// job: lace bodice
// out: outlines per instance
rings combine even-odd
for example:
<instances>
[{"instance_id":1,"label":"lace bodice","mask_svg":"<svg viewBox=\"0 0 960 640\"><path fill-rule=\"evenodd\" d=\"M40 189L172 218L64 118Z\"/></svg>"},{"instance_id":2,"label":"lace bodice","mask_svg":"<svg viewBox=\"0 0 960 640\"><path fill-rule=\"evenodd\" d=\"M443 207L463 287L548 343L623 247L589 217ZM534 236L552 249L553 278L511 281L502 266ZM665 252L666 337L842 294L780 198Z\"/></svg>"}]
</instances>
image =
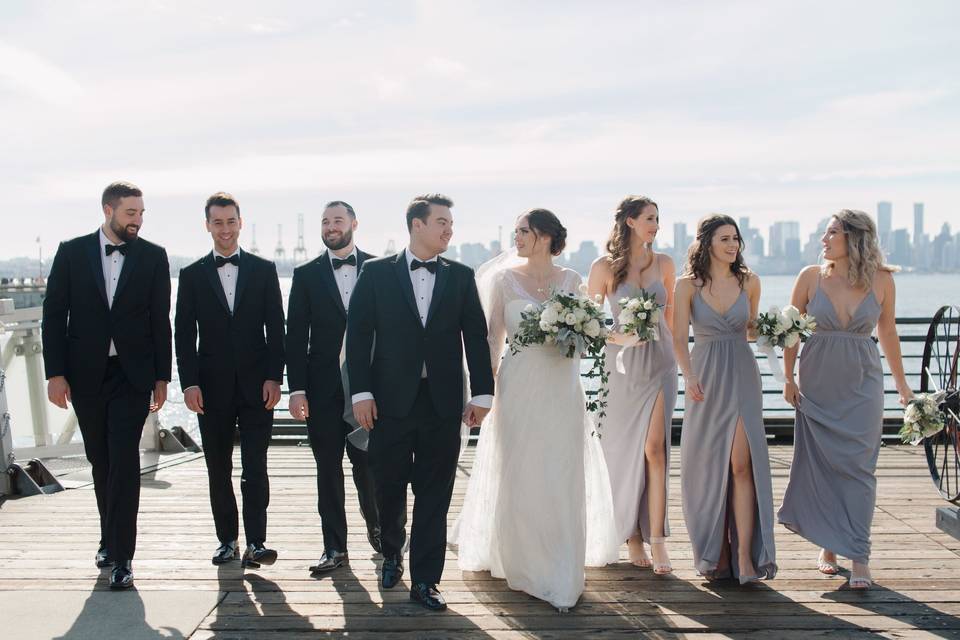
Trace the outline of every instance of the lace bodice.
<instances>
[{"instance_id":1,"label":"lace bodice","mask_svg":"<svg viewBox=\"0 0 960 640\"><path fill-rule=\"evenodd\" d=\"M488 324L488 338L494 370L498 369L500 359L506 346L506 341L516 333L519 328L522 312L529 304L538 305L549 297L554 289L571 293L578 292L582 282L581 276L573 270L561 268L555 276L539 290L534 288L530 279L512 269L505 269L497 275L491 296L485 307Z\"/></svg>"}]
</instances>

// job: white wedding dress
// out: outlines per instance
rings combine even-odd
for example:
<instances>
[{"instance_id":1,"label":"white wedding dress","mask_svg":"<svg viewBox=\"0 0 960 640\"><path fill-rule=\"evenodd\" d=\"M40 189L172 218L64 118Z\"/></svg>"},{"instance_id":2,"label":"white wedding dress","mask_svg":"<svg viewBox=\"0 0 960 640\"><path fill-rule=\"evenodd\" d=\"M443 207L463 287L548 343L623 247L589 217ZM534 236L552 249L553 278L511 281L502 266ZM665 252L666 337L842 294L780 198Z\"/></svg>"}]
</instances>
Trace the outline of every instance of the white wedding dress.
<instances>
[{"instance_id":1,"label":"white wedding dress","mask_svg":"<svg viewBox=\"0 0 960 640\"><path fill-rule=\"evenodd\" d=\"M489 571L494 577L507 579L508 585L564 609L575 605L584 589L585 566L601 566L618 560L620 542L617 538L609 478L598 439L585 409L585 398L580 377L580 358L564 358L554 345L529 346L514 356L505 346L505 338L516 333L525 306L545 300L547 293L533 294L538 289L510 268L495 273L485 303L494 369L499 363L493 407L481 431L463 508L451 537L457 544L460 570ZM579 274L563 268L545 289L557 288L576 293L581 283Z\"/></svg>"}]
</instances>

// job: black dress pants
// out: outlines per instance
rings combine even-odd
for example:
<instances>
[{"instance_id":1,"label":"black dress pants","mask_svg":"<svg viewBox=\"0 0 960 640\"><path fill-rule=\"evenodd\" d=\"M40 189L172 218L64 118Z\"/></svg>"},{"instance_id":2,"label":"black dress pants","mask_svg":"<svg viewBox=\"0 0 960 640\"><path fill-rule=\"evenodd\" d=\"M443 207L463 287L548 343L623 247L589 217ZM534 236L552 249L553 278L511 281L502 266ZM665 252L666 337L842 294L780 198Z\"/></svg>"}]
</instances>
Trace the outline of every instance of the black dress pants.
<instances>
[{"instance_id":1,"label":"black dress pants","mask_svg":"<svg viewBox=\"0 0 960 640\"><path fill-rule=\"evenodd\" d=\"M84 445L86 456L91 465L101 530L101 545L106 547L112 559L119 562L132 560L135 552L140 489L140 468L139 443L146 418L149 412L150 392L140 391L132 387L123 371L118 357L109 357L104 380L99 393L91 396L74 395L72 399Z\"/></svg>"},{"instance_id":2,"label":"black dress pants","mask_svg":"<svg viewBox=\"0 0 960 640\"><path fill-rule=\"evenodd\" d=\"M348 442L345 437L354 428L343 420L344 398L341 393L323 403L308 398L310 413L307 423L310 444L317 467L318 512L320 516L325 550L347 551L347 529L343 465L343 457L345 449L351 463L353 480L357 491L360 510L369 532L379 527L373 480L368 464L368 455Z\"/></svg>"},{"instance_id":3,"label":"black dress pants","mask_svg":"<svg viewBox=\"0 0 960 640\"><path fill-rule=\"evenodd\" d=\"M233 401L229 407L206 408L198 418L208 475L210 500L218 540L222 543L238 540L238 509L232 481L234 436L238 429L241 451L241 493L243 501L242 510L245 536L247 544L262 544L266 541L267 511L269 500L269 482L267 468L267 453L273 425L273 410L266 410L263 405L251 406L244 400L236 385Z\"/></svg>"},{"instance_id":4,"label":"black dress pants","mask_svg":"<svg viewBox=\"0 0 960 640\"><path fill-rule=\"evenodd\" d=\"M407 485L412 484L414 500L410 550L410 573L412 582L439 583L442 574L446 549L447 515L454 485L460 442L460 416L440 417L434 408L426 378L420 384L417 397L409 415L401 418L381 416L371 432L368 453L376 491L376 501L380 518L383 554L385 558L400 557L405 540Z\"/></svg>"}]
</instances>

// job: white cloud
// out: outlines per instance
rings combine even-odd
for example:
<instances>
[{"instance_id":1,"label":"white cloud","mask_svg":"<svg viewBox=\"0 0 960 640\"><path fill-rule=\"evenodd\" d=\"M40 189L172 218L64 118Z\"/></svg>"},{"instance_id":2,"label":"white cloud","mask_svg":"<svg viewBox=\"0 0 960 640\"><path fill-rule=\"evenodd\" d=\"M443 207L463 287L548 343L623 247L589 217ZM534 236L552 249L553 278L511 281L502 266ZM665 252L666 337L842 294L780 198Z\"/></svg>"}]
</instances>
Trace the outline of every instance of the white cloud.
<instances>
[{"instance_id":1,"label":"white cloud","mask_svg":"<svg viewBox=\"0 0 960 640\"><path fill-rule=\"evenodd\" d=\"M21 92L34 99L38 99L46 103L61 106L68 106L84 94L83 88L71 75L58 66L31 51L0 41L0 86L5 85L17 92Z\"/></svg>"}]
</instances>

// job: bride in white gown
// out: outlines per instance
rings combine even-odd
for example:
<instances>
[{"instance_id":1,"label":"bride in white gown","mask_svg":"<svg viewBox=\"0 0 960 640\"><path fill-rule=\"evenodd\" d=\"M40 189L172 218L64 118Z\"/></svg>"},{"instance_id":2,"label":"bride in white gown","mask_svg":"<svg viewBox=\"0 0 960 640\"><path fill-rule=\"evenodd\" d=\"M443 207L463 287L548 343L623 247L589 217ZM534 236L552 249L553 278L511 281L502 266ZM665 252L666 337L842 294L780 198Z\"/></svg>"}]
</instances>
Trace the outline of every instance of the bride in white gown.
<instances>
[{"instance_id":1,"label":"bride in white gown","mask_svg":"<svg viewBox=\"0 0 960 640\"><path fill-rule=\"evenodd\" d=\"M505 348L505 340L516 333L524 307L544 301L554 289L577 293L582 279L575 271L555 266L551 259L563 249L566 231L551 212L537 208L518 218L516 233L516 253L505 254L479 268L478 284L488 320L492 362L496 376L496 393L492 410L482 428L463 508L451 537L457 544L460 570L477 571L489 570L494 577L506 579L510 587L546 601L562 611L575 605L584 589L585 566L601 566L618 560L620 542L616 534L610 485L602 452L585 409L585 398L580 379L580 359L563 357L554 345L528 346L515 355Z\"/></svg>"}]
</instances>

